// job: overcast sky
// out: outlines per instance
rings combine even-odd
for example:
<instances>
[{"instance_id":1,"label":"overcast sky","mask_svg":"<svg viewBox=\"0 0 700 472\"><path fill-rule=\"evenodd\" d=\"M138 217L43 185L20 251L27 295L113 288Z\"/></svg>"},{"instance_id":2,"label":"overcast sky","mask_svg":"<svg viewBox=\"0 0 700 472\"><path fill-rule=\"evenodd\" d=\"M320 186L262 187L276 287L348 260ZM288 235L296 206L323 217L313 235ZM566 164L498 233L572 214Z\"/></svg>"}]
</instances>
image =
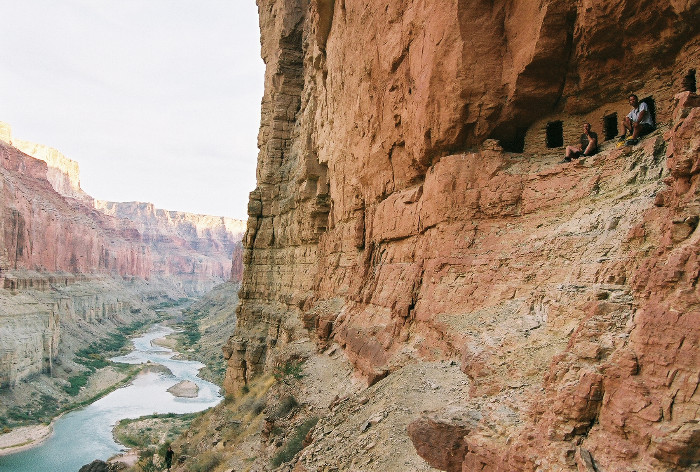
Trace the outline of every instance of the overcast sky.
<instances>
[{"instance_id":1,"label":"overcast sky","mask_svg":"<svg viewBox=\"0 0 700 472\"><path fill-rule=\"evenodd\" d=\"M0 73L0 120L11 125L14 137L54 147L80 164L82 189L98 199L117 201L148 201L161 208L245 219L248 194L255 186L255 172L264 65L261 59L256 0L0 0L0 43L2 47Z\"/></svg>"}]
</instances>

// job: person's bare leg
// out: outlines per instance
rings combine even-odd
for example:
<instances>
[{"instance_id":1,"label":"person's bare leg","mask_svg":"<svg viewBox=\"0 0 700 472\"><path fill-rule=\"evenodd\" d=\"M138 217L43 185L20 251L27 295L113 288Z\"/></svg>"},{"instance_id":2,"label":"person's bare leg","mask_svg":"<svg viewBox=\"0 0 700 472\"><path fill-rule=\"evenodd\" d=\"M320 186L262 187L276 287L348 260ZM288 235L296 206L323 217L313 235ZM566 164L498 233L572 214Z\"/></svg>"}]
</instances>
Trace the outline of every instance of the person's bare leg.
<instances>
[{"instance_id":1,"label":"person's bare leg","mask_svg":"<svg viewBox=\"0 0 700 472\"><path fill-rule=\"evenodd\" d=\"M639 136L641 132L641 125L638 123L634 123L633 128L633 132L631 138L633 139L637 139Z\"/></svg>"},{"instance_id":2,"label":"person's bare leg","mask_svg":"<svg viewBox=\"0 0 700 472\"><path fill-rule=\"evenodd\" d=\"M572 146L567 146L566 149L565 156L567 160L571 160L573 155L573 153L576 149Z\"/></svg>"},{"instance_id":3,"label":"person's bare leg","mask_svg":"<svg viewBox=\"0 0 700 472\"><path fill-rule=\"evenodd\" d=\"M568 146L566 147L565 158L566 161L570 161L571 159L578 158L578 156L581 152L581 147L577 145L573 145L575 146Z\"/></svg>"},{"instance_id":4,"label":"person's bare leg","mask_svg":"<svg viewBox=\"0 0 700 472\"><path fill-rule=\"evenodd\" d=\"M630 118L626 116L623 122L623 133L622 137L626 136L628 133L631 134L633 133L633 127Z\"/></svg>"}]
</instances>

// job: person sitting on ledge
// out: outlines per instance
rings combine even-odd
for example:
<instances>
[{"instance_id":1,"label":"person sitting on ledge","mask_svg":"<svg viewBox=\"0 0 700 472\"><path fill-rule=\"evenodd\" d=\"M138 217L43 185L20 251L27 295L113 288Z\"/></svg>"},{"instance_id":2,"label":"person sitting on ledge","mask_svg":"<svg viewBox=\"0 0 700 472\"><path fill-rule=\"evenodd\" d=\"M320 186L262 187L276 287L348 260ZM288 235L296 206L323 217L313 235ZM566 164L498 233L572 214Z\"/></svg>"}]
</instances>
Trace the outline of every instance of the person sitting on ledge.
<instances>
[{"instance_id":1,"label":"person sitting on ledge","mask_svg":"<svg viewBox=\"0 0 700 472\"><path fill-rule=\"evenodd\" d=\"M624 142L625 145L634 145L638 143L638 138L651 132L655 129L651 115L648 109L648 105L644 102L639 102L637 95L631 94L628 98L630 104L633 108L625 118L623 124L624 128L623 133L619 141L620 143ZM631 134L630 138L626 139L627 133Z\"/></svg>"},{"instance_id":2,"label":"person sitting on ledge","mask_svg":"<svg viewBox=\"0 0 700 472\"><path fill-rule=\"evenodd\" d=\"M580 144L568 146L566 148L566 152L564 160L561 163L571 162L572 159L577 159L581 156L591 156L597 153L597 134L591 130L591 126L590 123L583 123L583 133L580 138Z\"/></svg>"}]
</instances>

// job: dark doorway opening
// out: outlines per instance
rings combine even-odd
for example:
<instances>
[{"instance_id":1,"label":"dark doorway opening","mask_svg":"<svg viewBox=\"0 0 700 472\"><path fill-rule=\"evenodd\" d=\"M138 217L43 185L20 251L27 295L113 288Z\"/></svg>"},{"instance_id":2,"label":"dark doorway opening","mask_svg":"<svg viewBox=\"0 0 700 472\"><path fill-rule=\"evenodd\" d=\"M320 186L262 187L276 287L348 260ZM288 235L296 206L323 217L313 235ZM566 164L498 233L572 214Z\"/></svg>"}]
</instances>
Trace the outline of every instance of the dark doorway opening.
<instances>
[{"instance_id":1,"label":"dark doorway opening","mask_svg":"<svg viewBox=\"0 0 700 472\"><path fill-rule=\"evenodd\" d=\"M528 127L516 127L511 139L501 140L501 144L504 150L508 152L519 153L524 152L525 142L525 138L527 133Z\"/></svg>"},{"instance_id":2,"label":"dark doorway opening","mask_svg":"<svg viewBox=\"0 0 700 472\"><path fill-rule=\"evenodd\" d=\"M618 135L618 122L617 113L613 113L608 115L604 116L603 123L605 140L609 140L612 139Z\"/></svg>"},{"instance_id":3,"label":"dark doorway opening","mask_svg":"<svg viewBox=\"0 0 700 472\"><path fill-rule=\"evenodd\" d=\"M555 121L547 123L546 134L546 144L548 148L552 148L563 147L563 121Z\"/></svg>"},{"instance_id":4,"label":"dark doorway opening","mask_svg":"<svg viewBox=\"0 0 700 472\"><path fill-rule=\"evenodd\" d=\"M646 103L653 122L655 127L657 123L656 118L656 112L655 103L654 99L650 96L640 100L640 103Z\"/></svg>"},{"instance_id":5,"label":"dark doorway opening","mask_svg":"<svg viewBox=\"0 0 700 472\"><path fill-rule=\"evenodd\" d=\"M684 77L683 82L683 90L693 92L691 93L696 93L697 89L696 82L696 70L691 68Z\"/></svg>"}]
</instances>

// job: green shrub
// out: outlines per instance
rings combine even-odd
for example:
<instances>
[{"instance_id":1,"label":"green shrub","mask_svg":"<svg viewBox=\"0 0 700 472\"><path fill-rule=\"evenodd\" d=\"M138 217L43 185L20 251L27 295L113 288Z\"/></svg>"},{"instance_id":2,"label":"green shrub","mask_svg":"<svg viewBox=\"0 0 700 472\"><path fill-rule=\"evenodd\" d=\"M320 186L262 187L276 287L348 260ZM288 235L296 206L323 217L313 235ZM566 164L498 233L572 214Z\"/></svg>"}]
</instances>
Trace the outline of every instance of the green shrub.
<instances>
[{"instance_id":1,"label":"green shrub","mask_svg":"<svg viewBox=\"0 0 700 472\"><path fill-rule=\"evenodd\" d=\"M179 324L183 330L183 334L185 338L184 343L187 346L191 346L197 343L201 338L201 333L198 325L195 320L190 319L185 321Z\"/></svg>"},{"instance_id":2,"label":"green shrub","mask_svg":"<svg viewBox=\"0 0 700 472\"><path fill-rule=\"evenodd\" d=\"M266 404L265 398L261 398L253 404L253 412L257 415L261 414L265 408Z\"/></svg>"},{"instance_id":3,"label":"green shrub","mask_svg":"<svg viewBox=\"0 0 700 472\"><path fill-rule=\"evenodd\" d=\"M284 397L276 409L274 413L274 418L281 418L287 416L292 410L298 406L298 401L291 395L287 395L289 396Z\"/></svg>"},{"instance_id":4,"label":"green shrub","mask_svg":"<svg viewBox=\"0 0 700 472\"><path fill-rule=\"evenodd\" d=\"M133 434L126 433L122 433L116 434L118 441L122 444L129 447L134 447L143 448L153 444L154 440L152 436L142 432L138 432Z\"/></svg>"},{"instance_id":5,"label":"green shrub","mask_svg":"<svg viewBox=\"0 0 700 472\"><path fill-rule=\"evenodd\" d=\"M8 409L7 413L8 417L12 420L19 421L23 421L34 420L34 418L30 411L26 411L18 406L13 406Z\"/></svg>"},{"instance_id":6,"label":"green shrub","mask_svg":"<svg viewBox=\"0 0 700 472\"><path fill-rule=\"evenodd\" d=\"M127 336L132 334L140 329L148 323L148 321L142 320L137 320L126 326L119 327L118 330L123 335Z\"/></svg>"},{"instance_id":7,"label":"green shrub","mask_svg":"<svg viewBox=\"0 0 700 472\"><path fill-rule=\"evenodd\" d=\"M291 383L292 380L297 380L303 378L303 361L297 361L288 361L281 365L276 366L273 372L273 376L279 381L282 381L287 384Z\"/></svg>"},{"instance_id":8,"label":"green shrub","mask_svg":"<svg viewBox=\"0 0 700 472\"><path fill-rule=\"evenodd\" d=\"M138 464L143 472L154 472L158 470L158 469L154 463L155 448L148 448L143 450L139 454L139 459Z\"/></svg>"},{"instance_id":9,"label":"green shrub","mask_svg":"<svg viewBox=\"0 0 700 472\"><path fill-rule=\"evenodd\" d=\"M271 463L272 467L277 467L283 463L288 462L293 459L296 454L303 449L303 441L310 430L315 426L318 421L317 417L308 418L304 423L300 424L287 442L276 455L272 458Z\"/></svg>"},{"instance_id":10,"label":"green shrub","mask_svg":"<svg viewBox=\"0 0 700 472\"><path fill-rule=\"evenodd\" d=\"M57 400L53 397L49 395L42 393L40 398L39 407L36 413L37 419L44 420L53 417L59 409L60 407Z\"/></svg>"},{"instance_id":11,"label":"green shrub","mask_svg":"<svg viewBox=\"0 0 700 472\"><path fill-rule=\"evenodd\" d=\"M70 386L65 386L64 389L69 395L73 396L77 395L82 387L86 385L90 374L90 372L85 372L69 378Z\"/></svg>"},{"instance_id":12,"label":"green shrub","mask_svg":"<svg viewBox=\"0 0 700 472\"><path fill-rule=\"evenodd\" d=\"M171 442L167 442L163 443L158 447L157 451L159 456L165 458L166 453L169 446L170 447L171 446Z\"/></svg>"}]
</instances>

